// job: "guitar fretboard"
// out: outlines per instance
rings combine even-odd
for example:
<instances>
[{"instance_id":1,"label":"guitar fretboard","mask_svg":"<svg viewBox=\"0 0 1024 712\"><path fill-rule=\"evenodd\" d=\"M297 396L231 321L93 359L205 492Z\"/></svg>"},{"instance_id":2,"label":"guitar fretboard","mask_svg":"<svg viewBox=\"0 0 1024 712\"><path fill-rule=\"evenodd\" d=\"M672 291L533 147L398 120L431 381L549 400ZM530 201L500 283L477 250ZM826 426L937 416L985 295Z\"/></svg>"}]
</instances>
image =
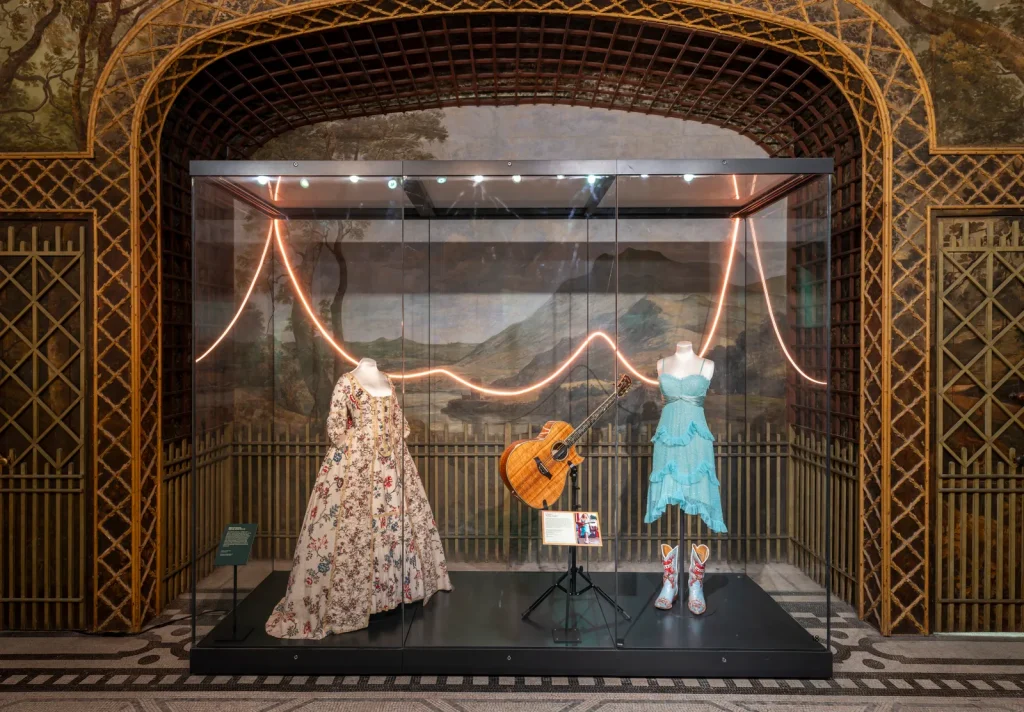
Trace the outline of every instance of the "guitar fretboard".
<instances>
[{"instance_id":1,"label":"guitar fretboard","mask_svg":"<svg viewBox=\"0 0 1024 712\"><path fill-rule=\"evenodd\" d=\"M619 393L612 393L609 397L598 406L565 440L566 447L570 448L580 440L593 425L616 400Z\"/></svg>"}]
</instances>

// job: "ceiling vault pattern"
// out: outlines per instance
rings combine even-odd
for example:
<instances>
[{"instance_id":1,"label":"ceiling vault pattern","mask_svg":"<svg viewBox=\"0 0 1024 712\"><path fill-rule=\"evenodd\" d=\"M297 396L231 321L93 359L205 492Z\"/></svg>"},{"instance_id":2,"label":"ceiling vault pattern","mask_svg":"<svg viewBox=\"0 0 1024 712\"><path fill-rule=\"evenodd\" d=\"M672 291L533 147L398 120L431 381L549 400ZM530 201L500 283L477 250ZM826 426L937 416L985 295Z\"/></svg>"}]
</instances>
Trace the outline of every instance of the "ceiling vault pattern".
<instances>
[{"instance_id":1,"label":"ceiling vault pattern","mask_svg":"<svg viewBox=\"0 0 1024 712\"><path fill-rule=\"evenodd\" d=\"M244 157L281 132L313 123L405 111L469 105L554 104L631 111L716 124L750 137L776 155L824 155L834 142L857 131L849 106L834 83L812 65L785 52L715 34L648 23L568 15L465 14L388 21L305 34L247 48L217 60L188 83L170 113L168 122L181 144L202 157Z\"/></svg>"}]
</instances>

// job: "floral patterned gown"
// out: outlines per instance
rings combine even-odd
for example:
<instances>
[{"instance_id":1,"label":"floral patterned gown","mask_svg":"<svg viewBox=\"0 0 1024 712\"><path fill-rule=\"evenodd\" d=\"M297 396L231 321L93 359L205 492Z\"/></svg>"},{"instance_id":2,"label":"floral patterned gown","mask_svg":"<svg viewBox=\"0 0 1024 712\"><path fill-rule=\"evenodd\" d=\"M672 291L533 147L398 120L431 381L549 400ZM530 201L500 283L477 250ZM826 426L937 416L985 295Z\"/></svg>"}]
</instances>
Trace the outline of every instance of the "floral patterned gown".
<instances>
[{"instance_id":1,"label":"floral patterned gown","mask_svg":"<svg viewBox=\"0 0 1024 712\"><path fill-rule=\"evenodd\" d=\"M437 590L451 590L444 554L425 490L404 440L409 430L394 392L382 398L368 394L350 372L340 378L333 393L327 428L330 446L311 494L296 548L286 593L266 623L266 632L274 637L315 639L365 628L370 615L421 599L426 603Z\"/></svg>"}]
</instances>

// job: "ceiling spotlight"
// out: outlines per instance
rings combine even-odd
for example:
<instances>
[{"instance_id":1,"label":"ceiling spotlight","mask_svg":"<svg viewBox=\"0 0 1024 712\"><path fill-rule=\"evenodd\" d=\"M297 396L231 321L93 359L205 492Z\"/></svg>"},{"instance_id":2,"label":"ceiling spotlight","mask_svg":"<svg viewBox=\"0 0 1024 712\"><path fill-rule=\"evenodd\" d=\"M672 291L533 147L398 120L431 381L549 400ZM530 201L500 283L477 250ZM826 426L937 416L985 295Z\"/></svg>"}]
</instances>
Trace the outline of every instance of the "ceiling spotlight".
<instances>
[{"instance_id":1,"label":"ceiling spotlight","mask_svg":"<svg viewBox=\"0 0 1024 712\"><path fill-rule=\"evenodd\" d=\"M593 185L597 182L597 176L592 174L587 176L587 180L588 184Z\"/></svg>"},{"instance_id":2,"label":"ceiling spotlight","mask_svg":"<svg viewBox=\"0 0 1024 712\"><path fill-rule=\"evenodd\" d=\"M685 182L689 183L693 181L696 175L687 173L683 175L683 178Z\"/></svg>"},{"instance_id":3,"label":"ceiling spotlight","mask_svg":"<svg viewBox=\"0 0 1024 712\"><path fill-rule=\"evenodd\" d=\"M361 178L357 175L350 175L349 178L350 182L354 183L358 183L360 179Z\"/></svg>"},{"instance_id":4,"label":"ceiling spotlight","mask_svg":"<svg viewBox=\"0 0 1024 712\"><path fill-rule=\"evenodd\" d=\"M643 173L645 174L640 174L640 178L645 179L649 177L649 174Z\"/></svg>"},{"instance_id":5,"label":"ceiling spotlight","mask_svg":"<svg viewBox=\"0 0 1024 712\"><path fill-rule=\"evenodd\" d=\"M439 184L445 184L447 180L447 178L443 176L440 176L436 178L436 182Z\"/></svg>"},{"instance_id":6,"label":"ceiling spotlight","mask_svg":"<svg viewBox=\"0 0 1024 712\"><path fill-rule=\"evenodd\" d=\"M485 178L481 175L475 175L472 180L474 184L479 184L483 182Z\"/></svg>"},{"instance_id":7,"label":"ceiling spotlight","mask_svg":"<svg viewBox=\"0 0 1024 712\"><path fill-rule=\"evenodd\" d=\"M265 176L258 176L257 175L256 180L259 185L264 186L268 184L269 182L269 178Z\"/></svg>"},{"instance_id":8,"label":"ceiling spotlight","mask_svg":"<svg viewBox=\"0 0 1024 712\"><path fill-rule=\"evenodd\" d=\"M392 178L391 180L390 178L387 184L388 188L393 190L397 188L398 182L396 179Z\"/></svg>"},{"instance_id":9,"label":"ceiling spotlight","mask_svg":"<svg viewBox=\"0 0 1024 712\"><path fill-rule=\"evenodd\" d=\"M563 174L558 174L557 177L558 180L563 180L565 177L565 175Z\"/></svg>"},{"instance_id":10,"label":"ceiling spotlight","mask_svg":"<svg viewBox=\"0 0 1024 712\"><path fill-rule=\"evenodd\" d=\"M512 176L512 179L514 183L520 183L522 179L521 175L516 174Z\"/></svg>"},{"instance_id":11,"label":"ceiling spotlight","mask_svg":"<svg viewBox=\"0 0 1024 712\"><path fill-rule=\"evenodd\" d=\"M309 180L306 178L301 178L299 182L300 186L305 189L309 188L310 184Z\"/></svg>"}]
</instances>

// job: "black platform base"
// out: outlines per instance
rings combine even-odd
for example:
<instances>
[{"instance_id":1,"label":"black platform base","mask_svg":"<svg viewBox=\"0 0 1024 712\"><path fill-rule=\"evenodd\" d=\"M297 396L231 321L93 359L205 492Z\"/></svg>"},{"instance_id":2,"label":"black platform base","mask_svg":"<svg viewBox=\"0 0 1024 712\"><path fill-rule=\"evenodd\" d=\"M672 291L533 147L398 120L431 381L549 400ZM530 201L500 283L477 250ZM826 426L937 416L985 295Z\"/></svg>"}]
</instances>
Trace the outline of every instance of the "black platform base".
<instances>
[{"instance_id":1,"label":"black platform base","mask_svg":"<svg viewBox=\"0 0 1024 712\"><path fill-rule=\"evenodd\" d=\"M567 624L565 594L552 595L524 621L519 617L530 602L559 576L553 572L451 572L454 592L437 594L426 607L417 603L395 611L372 616L368 629L315 641L282 640L266 635L263 625L286 588L288 572L277 572L266 578L237 608L239 625L255 629L240 643L221 639L230 637L230 615L191 650L192 673L245 675L434 674L518 675L826 679L832 675L832 655L745 574L709 574L704 582L708 608L703 616L692 616L681 599L670 612L652 607L661 586L661 575L656 573L597 573L592 576L632 617L631 622L614 615L614 609L591 592L573 599ZM558 643L554 629L576 627L580 642Z\"/></svg>"}]
</instances>

